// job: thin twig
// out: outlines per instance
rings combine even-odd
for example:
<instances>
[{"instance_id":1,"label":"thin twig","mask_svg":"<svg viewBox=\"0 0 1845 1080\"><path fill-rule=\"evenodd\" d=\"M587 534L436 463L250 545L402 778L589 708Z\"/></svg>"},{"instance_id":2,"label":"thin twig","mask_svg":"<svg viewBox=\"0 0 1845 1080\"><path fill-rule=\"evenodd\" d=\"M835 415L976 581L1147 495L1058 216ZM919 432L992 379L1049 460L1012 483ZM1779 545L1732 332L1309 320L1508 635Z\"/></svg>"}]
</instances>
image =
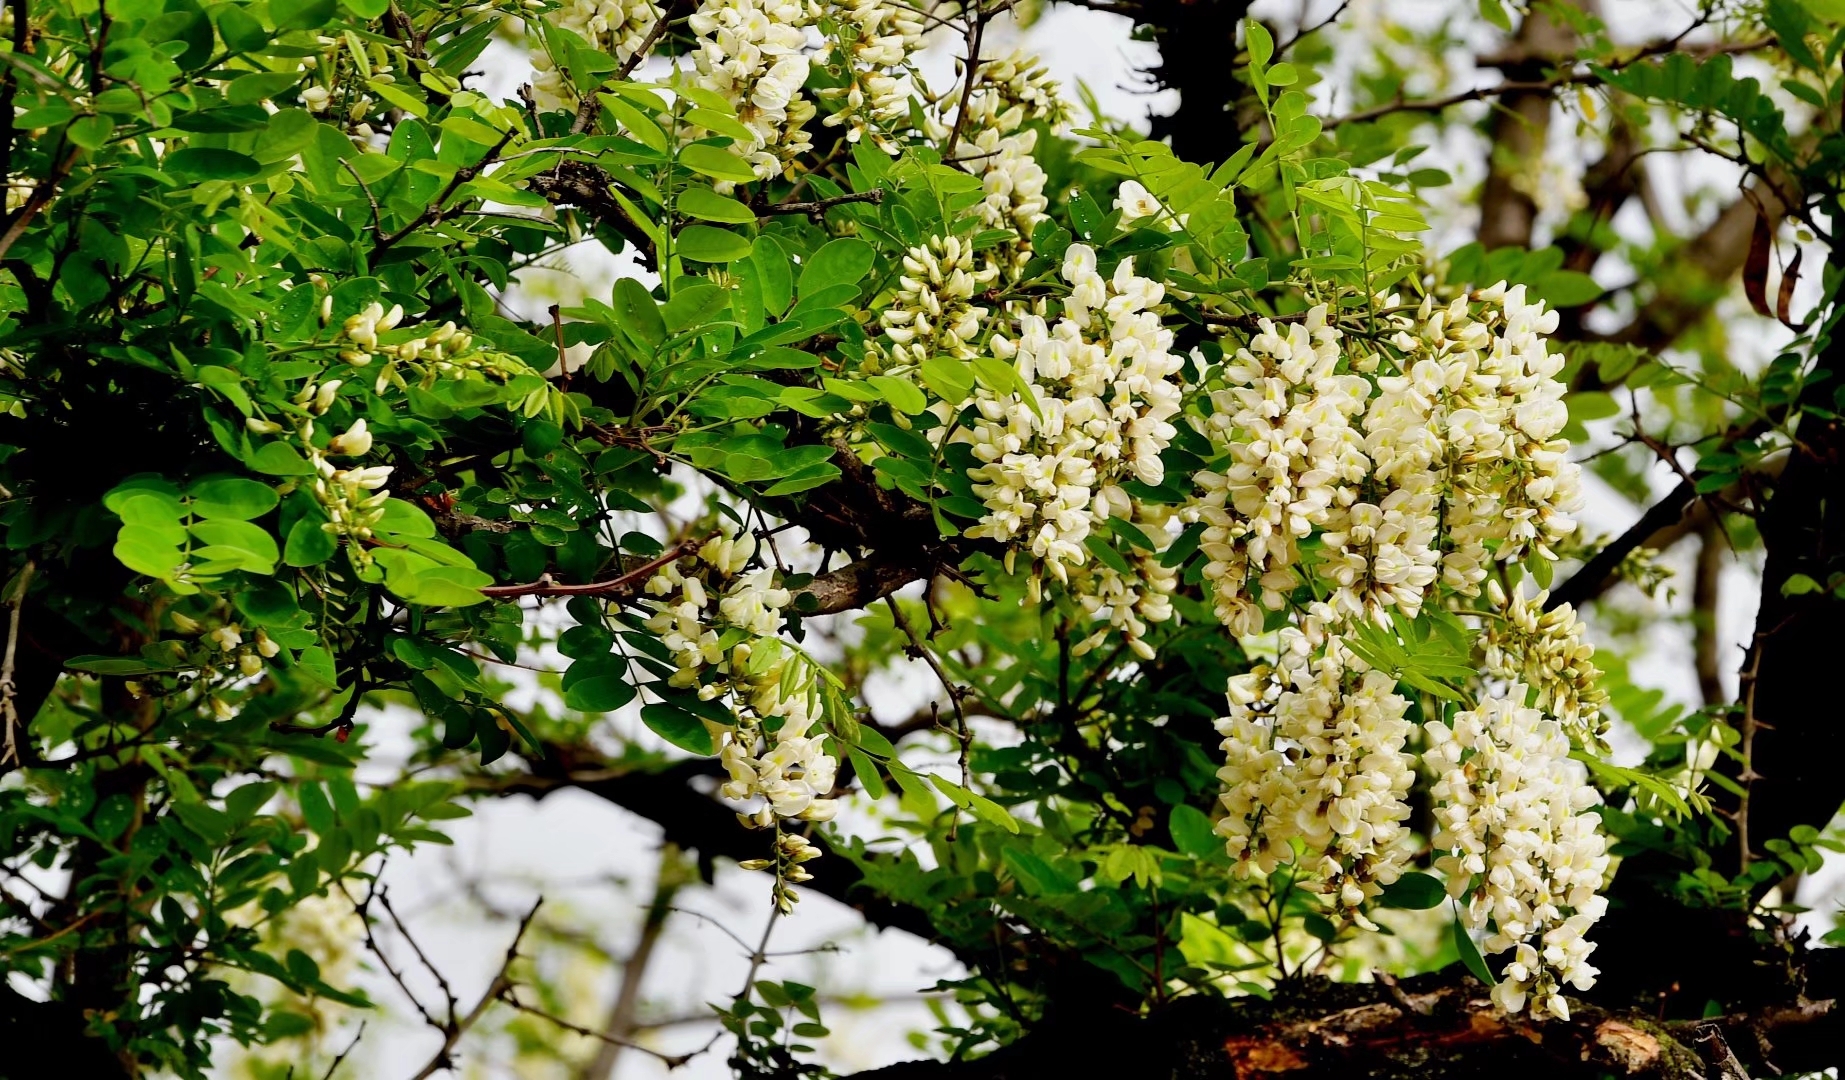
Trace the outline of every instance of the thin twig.
<instances>
[{"instance_id":1,"label":"thin twig","mask_svg":"<svg viewBox=\"0 0 1845 1080\"><path fill-rule=\"evenodd\" d=\"M329 1067L323 1075L322 1080L332 1080L333 1076L362 1039L366 1028L366 1022L362 1020L352 1041L332 1062Z\"/></svg>"},{"instance_id":2,"label":"thin twig","mask_svg":"<svg viewBox=\"0 0 1845 1080\"><path fill-rule=\"evenodd\" d=\"M453 1067L451 1055L462 1035L476 1024L494 1002L508 1000L514 984L510 976L510 969L518 957L519 946L543 902L541 897L523 917L496 973L485 992L465 1016L453 1021L444 1028L444 1042L430 1060L411 1080L425 1080L437 1073Z\"/></svg>"},{"instance_id":3,"label":"thin twig","mask_svg":"<svg viewBox=\"0 0 1845 1080\"><path fill-rule=\"evenodd\" d=\"M833 207L844 204L862 202L881 205L884 193L882 189L874 189L869 191L848 193L828 198L808 201L794 201L768 205L758 210L758 221L765 220L773 215L802 214L817 217Z\"/></svg>"},{"instance_id":4,"label":"thin twig","mask_svg":"<svg viewBox=\"0 0 1845 1080\"><path fill-rule=\"evenodd\" d=\"M1600 83L1602 77L1594 71L1561 72L1542 80L1505 80L1493 86L1476 88L1430 99L1400 99L1342 116L1324 119L1322 131L1329 131L1348 123L1372 121L1387 115L1405 112L1430 113L1439 112L1455 105L1495 98L1510 94L1548 91L1570 86ZM1702 56L1754 52L1773 44L1772 37L1744 41L1716 43L1706 48L1687 50ZM1676 38L1644 47L1626 59L1607 65L1604 70L1619 71L1641 60L1675 50L1677 42Z\"/></svg>"},{"instance_id":5,"label":"thin twig","mask_svg":"<svg viewBox=\"0 0 1845 1080\"><path fill-rule=\"evenodd\" d=\"M651 1055L671 1069L679 1068L704 1052L704 1048L680 1054L668 1054L643 1044L575 1024L519 1000L510 986L498 999L518 1011L534 1016L572 1033L600 1041L611 1046L635 1050Z\"/></svg>"},{"instance_id":6,"label":"thin twig","mask_svg":"<svg viewBox=\"0 0 1845 1080\"><path fill-rule=\"evenodd\" d=\"M943 160L953 160L956 147L967 118L971 99L976 83L981 63L979 55L987 17L985 12L977 8L969 14L965 32L967 48L965 77L954 121L942 154Z\"/></svg>"},{"instance_id":7,"label":"thin twig","mask_svg":"<svg viewBox=\"0 0 1845 1080\"><path fill-rule=\"evenodd\" d=\"M387 974L403 993L428 1025L439 1030L443 1030L445 1025L430 1012L411 989L403 975L393 964L372 932L372 920L368 910L378 890L375 878L363 902L353 897L343 881L337 885L352 904L361 921L367 950L377 957Z\"/></svg>"},{"instance_id":8,"label":"thin twig","mask_svg":"<svg viewBox=\"0 0 1845 1080\"><path fill-rule=\"evenodd\" d=\"M663 10L645 38L618 70L613 80L617 82L625 80L645 59L664 34L676 5L670 3ZM570 130L571 134L581 134L589 130L595 121L598 109L597 95L599 87L581 100Z\"/></svg>"},{"instance_id":9,"label":"thin twig","mask_svg":"<svg viewBox=\"0 0 1845 1080\"><path fill-rule=\"evenodd\" d=\"M486 596L499 599L527 596L562 596L619 594L643 583L657 570L698 549L704 543L704 537L682 540L657 557L612 579L575 585L556 583L547 573L535 582L521 584L483 587L480 591Z\"/></svg>"},{"instance_id":10,"label":"thin twig","mask_svg":"<svg viewBox=\"0 0 1845 1080\"><path fill-rule=\"evenodd\" d=\"M950 678L932 649L924 642L911 625L894 596L888 594L883 598L892 615L894 623L910 641L912 654L924 660L935 674L947 693L956 719L954 734L960 745L959 759L961 783L962 788L970 788L970 757L972 737L962 700L963 689Z\"/></svg>"},{"instance_id":11,"label":"thin twig","mask_svg":"<svg viewBox=\"0 0 1845 1080\"><path fill-rule=\"evenodd\" d=\"M479 161L472 165L461 167L423 213L395 232L382 236L374 246L374 254L387 250L418 229L439 223L447 213L442 205L463 185L472 180L496 161L500 152L514 137L516 131L509 127Z\"/></svg>"},{"instance_id":12,"label":"thin twig","mask_svg":"<svg viewBox=\"0 0 1845 1080\"><path fill-rule=\"evenodd\" d=\"M420 963L434 978L446 999L448 1012L452 1024L458 1004L458 1000L449 983L420 947L390 902L387 888L379 888L378 899L400 935L409 946Z\"/></svg>"},{"instance_id":13,"label":"thin twig","mask_svg":"<svg viewBox=\"0 0 1845 1080\"><path fill-rule=\"evenodd\" d=\"M23 725L18 714L15 681L16 653L24 601L35 571L35 563L29 559L22 566L9 601L10 610L4 656L0 663L0 722L4 723L4 750L0 754L0 764L18 764L17 733Z\"/></svg>"},{"instance_id":14,"label":"thin twig","mask_svg":"<svg viewBox=\"0 0 1845 1080\"><path fill-rule=\"evenodd\" d=\"M1305 38L1326 28L1339 19L1350 5L1351 0L1342 0L1333 12L1321 21L1311 26L1303 26L1287 40L1275 46L1274 55L1279 57L1284 55L1296 44Z\"/></svg>"},{"instance_id":15,"label":"thin twig","mask_svg":"<svg viewBox=\"0 0 1845 1080\"><path fill-rule=\"evenodd\" d=\"M368 185L349 159L341 159L341 164L352 176L359 185L369 204L374 228L380 235L384 235L384 230L380 205Z\"/></svg>"}]
</instances>

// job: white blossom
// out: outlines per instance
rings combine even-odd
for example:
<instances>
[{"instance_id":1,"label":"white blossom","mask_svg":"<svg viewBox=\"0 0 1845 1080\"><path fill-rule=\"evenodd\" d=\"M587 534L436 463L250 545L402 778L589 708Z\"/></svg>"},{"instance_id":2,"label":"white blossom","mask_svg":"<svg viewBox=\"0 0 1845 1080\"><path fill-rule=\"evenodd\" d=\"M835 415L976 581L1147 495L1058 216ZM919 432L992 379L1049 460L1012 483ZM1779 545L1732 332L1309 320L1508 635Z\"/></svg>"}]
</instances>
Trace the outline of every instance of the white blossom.
<instances>
[{"instance_id":1,"label":"white blossom","mask_svg":"<svg viewBox=\"0 0 1845 1080\"><path fill-rule=\"evenodd\" d=\"M1226 812L1216 825L1240 871L1268 873L1294 857L1294 841L1305 845L1310 886L1326 895L1335 912L1370 929L1361 907L1400 876L1412 852L1405 821L1411 816L1406 798L1415 776L1404 748L1414 727L1405 718L1408 702L1394 692L1394 679L1367 668L1333 639L1314 640L1315 631L1284 629L1279 663L1232 680L1230 716L1218 722L1227 764L1218 772L1225 789L1220 798Z\"/></svg>"},{"instance_id":2,"label":"white blossom","mask_svg":"<svg viewBox=\"0 0 1845 1080\"><path fill-rule=\"evenodd\" d=\"M1153 309L1163 300L1163 286L1134 274L1132 259L1122 259L1111 280L1098 275L1094 250L1075 243L1066 252L1061 275L1072 291L1054 325L1036 313L1020 313L1011 335L995 334L990 343L995 357L1011 362L1025 390L1002 394L980 387L973 400L978 415L967 438L980 465L968 473L988 511L967 534L1020 545L1060 583L1089 557L1084 545L1094 526L1132 506L1118 486L1129 478L1157 486L1165 479L1160 455L1176 432L1171 422L1181 407L1183 357L1171 354L1172 336Z\"/></svg>"},{"instance_id":3,"label":"white blossom","mask_svg":"<svg viewBox=\"0 0 1845 1080\"><path fill-rule=\"evenodd\" d=\"M1423 759L1434 775L1436 866L1447 875L1450 894L1462 902L1463 921L1473 929L1490 928L1483 945L1488 953L1517 950L1493 996L1507 1011L1522 1009L1529 995L1536 1010L1568 1018L1561 988L1591 989L1598 971L1586 961L1595 946L1583 936L1607 908L1599 892L1610 863L1593 806L1600 800L1582 764L1570 757L1571 743L1559 722L1523 705L1524 687L1514 683L1505 699L1487 699L1476 709L1455 714L1451 728L1436 720L1423 725L1429 742Z\"/></svg>"}]
</instances>

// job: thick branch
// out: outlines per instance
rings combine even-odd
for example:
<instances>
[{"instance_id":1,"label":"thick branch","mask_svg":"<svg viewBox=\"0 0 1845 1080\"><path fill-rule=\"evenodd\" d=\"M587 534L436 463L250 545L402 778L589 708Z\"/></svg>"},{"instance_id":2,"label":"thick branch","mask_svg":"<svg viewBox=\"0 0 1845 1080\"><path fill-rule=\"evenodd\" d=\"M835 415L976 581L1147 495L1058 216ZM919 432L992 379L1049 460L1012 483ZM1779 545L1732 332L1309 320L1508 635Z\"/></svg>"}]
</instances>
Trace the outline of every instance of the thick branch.
<instances>
[{"instance_id":1,"label":"thick branch","mask_svg":"<svg viewBox=\"0 0 1845 1080\"><path fill-rule=\"evenodd\" d=\"M599 762L581 760L574 748L553 746L542 761L533 762L532 775L494 783L497 791L507 794L529 794L538 799L566 787L587 792L661 825L666 842L696 853L707 874L715 858L740 860L762 857L768 849L765 834L742 828L733 810L690 786L689 780L722 772L715 761L702 759L683 762L657 772L598 769ZM929 941L937 938L935 927L921 910L880 898L864 886L860 870L844 856L834 853L803 866L814 877L801 887L827 896L855 909L874 925L906 931Z\"/></svg>"},{"instance_id":2,"label":"thick branch","mask_svg":"<svg viewBox=\"0 0 1845 1080\"><path fill-rule=\"evenodd\" d=\"M1314 981L1282 988L1274 1001L1188 997L1144 1019L1127 1014L1090 1022L1080 1031L1045 1025L992 1055L970 1061L905 1063L860 1074L853 1080L1024 1080L1057 1075L1159 1077L1163 1080L1348 1080L1354 1078L1437 1080L1490 1077L1496 1080L1598 1080L1607 1076L1705 1080L1709 1060L1721 1049L1734 1052L1747 1066L1764 1067L1764 1046L1787 1044L1774 1063L1785 1071L1823 1068L1838 1059L1837 1051L1806 1048L1844 1033L1830 1002L1776 1007L1710 1021L1660 1024L1641 1012L1613 1012L1575 1002L1568 1022L1501 1015L1478 984L1441 975L1359 985Z\"/></svg>"}]
</instances>

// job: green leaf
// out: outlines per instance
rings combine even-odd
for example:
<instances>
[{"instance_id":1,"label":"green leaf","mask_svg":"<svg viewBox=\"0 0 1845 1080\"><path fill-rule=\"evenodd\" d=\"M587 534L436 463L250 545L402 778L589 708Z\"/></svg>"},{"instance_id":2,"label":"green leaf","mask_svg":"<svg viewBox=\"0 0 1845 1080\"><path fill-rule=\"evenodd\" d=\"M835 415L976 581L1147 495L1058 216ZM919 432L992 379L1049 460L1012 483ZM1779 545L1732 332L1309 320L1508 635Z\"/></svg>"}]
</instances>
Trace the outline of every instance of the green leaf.
<instances>
[{"instance_id":1,"label":"green leaf","mask_svg":"<svg viewBox=\"0 0 1845 1080\"><path fill-rule=\"evenodd\" d=\"M806 260L799 279L799 295L807 297L834 286L858 284L868 275L875 257L875 249L865 241L848 237L830 240Z\"/></svg>"},{"instance_id":2,"label":"green leaf","mask_svg":"<svg viewBox=\"0 0 1845 1080\"><path fill-rule=\"evenodd\" d=\"M263 445L247 460L251 468L260 473L282 476L300 476L313 475L314 469L292 445L280 442L272 442Z\"/></svg>"},{"instance_id":3,"label":"green leaf","mask_svg":"<svg viewBox=\"0 0 1845 1080\"><path fill-rule=\"evenodd\" d=\"M612 297L618 323L638 340L647 344L657 346L666 340L667 330L659 309L646 287L639 280L632 278L620 278L615 283Z\"/></svg>"},{"instance_id":4,"label":"green leaf","mask_svg":"<svg viewBox=\"0 0 1845 1080\"><path fill-rule=\"evenodd\" d=\"M1019 823L1000 805L941 776L931 774L928 779L959 807L968 811L977 819L1015 834L1020 830Z\"/></svg>"},{"instance_id":5,"label":"green leaf","mask_svg":"<svg viewBox=\"0 0 1845 1080\"><path fill-rule=\"evenodd\" d=\"M1169 829L1178 850L1194 857L1203 858L1222 850L1223 845L1216 835L1210 818L1200 810L1188 805L1182 804L1173 807L1169 819Z\"/></svg>"},{"instance_id":6,"label":"green leaf","mask_svg":"<svg viewBox=\"0 0 1845 1080\"><path fill-rule=\"evenodd\" d=\"M620 675L602 675L580 680L571 685L565 694L565 704L570 709L591 713L607 713L616 711L632 700L637 694L628 677Z\"/></svg>"},{"instance_id":7,"label":"green leaf","mask_svg":"<svg viewBox=\"0 0 1845 1080\"><path fill-rule=\"evenodd\" d=\"M682 120L689 124L697 125L715 133L729 137L741 144L749 144L757 137L751 129L733 116L711 108L693 108L683 114Z\"/></svg>"},{"instance_id":8,"label":"green leaf","mask_svg":"<svg viewBox=\"0 0 1845 1080\"><path fill-rule=\"evenodd\" d=\"M199 516L208 519L225 519L247 521L261 516L278 505L279 497L270 485L241 478L223 478L196 482L188 488L187 494L192 500L192 511Z\"/></svg>"},{"instance_id":9,"label":"green leaf","mask_svg":"<svg viewBox=\"0 0 1845 1080\"><path fill-rule=\"evenodd\" d=\"M906 379L894 376L875 375L867 377L866 382L879 391L884 400L901 413L912 415L920 414L927 409L928 403L922 392Z\"/></svg>"},{"instance_id":10,"label":"green leaf","mask_svg":"<svg viewBox=\"0 0 1845 1080\"><path fill-rule=\"evenodd\" d=\"M1265 67L1273 56L1274 50L1274 42L1271 34L1262 24L1253 18L1245 18L1246 42L1252 65L1258 68Z\"/></svg>"},{"instance_id":11,"label":"green leaf","mask_svg":"<svg viewBox=\"0 0 1845 1080\"><path fill-rule=\"evenodd\" d=\"M148 574L149 578L172 578L173 572L186 558L179 553L179 546L163 542L161 536L146 526L128 524L116 537L113 556L124 566L140 574Z\"/></svg>"},{"instance_id":12,"label":"green leaf","mask_svg":"<svg viewBox=\"0 0 1845 1080\"><path fill-rule=\"evenodd\" d=\"M1551 308L1566 308L1584 305L1600 297L1604 291L1589 274L1576 271L1559 270L1543 275L1534 288L1535 298L1544 300Z\"/></svg>"},{"instance_id":13,"label":"green leaf","mask_svg":"<svg viewBox=\"0 0 1845 1080\"><path fill-rule=\"evenodd\" d=\"M462 607L485 602L487 598L478 590L493 583L492 576L476 569L452 566L436 566L416 571L414 578L414 587L406 599L423 606Z\"/></svg>"},{"instance_id":14,"label":"green leaf","mask_svg":"<svg viewBox=\"0 0 1845 1080\"><path fill-rule=\"evenodd\" d=\"M1460 958L1467 970L1488 987L1497 986L1497 981L1491 973L1471 936L1461 921L1457 909L1451 924L1452 938Z\"/></svg>"},{"instance_id":15,"label":"green leaf","mask_svg":"<svg viewBox=\"0 0 1845 1080\"><path fill-rule=\"evenodd\" d=\"M676 206L680 213L705 220L736 224L754 224L757 219L755 213L738 200L718 194L709 188L698 186L690 186L679 193Z\"/></svg>"},{"instance_id":16,"label":"green leaf","mask_svg":"<svg viewBox=\"0 0 1845 1080\"><path fill-rule=\"evenodd\" d=\"M275 538L267 531L246 521L236 520L207 520L194 523L190 528L193 535L210 547L226 548L247 556L245 568L264 573L271 573L275 562L281 557Z\"/></svg>"},{"instance_id":17,"label":"green leaf","mask_svg":"<svg viewBox=\"0 0 1845 1080\"><path fill-rule=\"evenodd\" d=\"M658 703L642 706L641 719L647 727L672 745L697 755L708 756L715 752L714 740L704 720L671 704Z\"/></svg>"},{"instance_id":18,"label":"green leaf","mask_svg":"<svg viewBox=\"0 0 1845 1080\"><path fill-rule=\"evenodd\" d=\"M1035 416L1042 420L1043 414L1033 387L1027 384L1012 365L993 357L975 357L971 362L977 382L996 395L1015 395L1028 406Z\"/></svg>"},{"instance_id":19,"label":"green leaf","mask_svg":"<svg viewBox=\"0 0 1845 1080\"><path fill-rule=\"evenodd\" d=\"M846 752L855 774L869 797L875 801L883 799L887 793L886 785L873 760L861 750L855 747L849 747Z\"/></svg>"},{"instance_id":20,"label":"green leaf","mask_svg":"<svg viewBox=\"0 0 1845 1080\"><path fill-rule=\"evenodd\" d=\"M683 258L710 263L729 263L750 255L751 241L736 233L716 227L694 224L683 227L675 239L675 252Z\"/></svg>"},{"instance_id":21,"label":"green leaf","mask_svg":"<svg viewBox=\"0 0 1845 1080\"><path fill-rule=\"evenodd\" d=\"M1578 422L1585 422L1620 415L1621 407L1610 394L1598 391L1579 391L1568 396L1566 402L1570 418Z\"/></svg>"},{"instance_id":22,"label":"green leaf","mask_svg":"<svg viewBox=\"0 0 1845 1080\"><path fill-rule=\"evenodd\" d=\"M323 522L318 516L304 516L291 527L283 553L283 560L288 566L303 567L318 565L331 557L337 549L337 538L323 526Z\"/></svg>"},{"instance_id":23,"label":"green leaf","mask_svg":"<svg viewBox=\"0 0 1845 1080\"><path fill-rule=\"evenodd\" d=\"M1402 874L1397 881L1383 887L1380 901L1385 907L1410 910L1425 910L1439 906L1447 897L1447 892L1441 881L1429 874L1413 871Z\"/></svg>"},{"instance_id":24,"label":"green leaf","mask_svg":"<svg viewBox=\"0 0 1845 1080\"><path fill-rule=\"evenodd\" d=\"M1030 895L1045 896L1075 892L1077 882L1060 873L1048 862L1034 853L1019 847L1005 847L1001 853L1001 861Z\"/></svg>"},{"instance_id":25,"label":"green leaf","mask_svg":"<svg viewBox=\"0 0 1845 1080\"><path fill-rule=\"evenodd\" d=\"M174 175L193 180L208 180L212 179L241 180L253 177L262 171L262 166L253 157L230 150L205 147L188 147L168 154L162 161L166 169Z\"/></svg>"},{"instance_id":26,"label":"green leaf","mask_svg":"<svg viewBox=\"0 0 1845 1080\"><path fill-rule=\"evenodd\" d=\"M221 4L216 6L219 33L227 47L235 52L245 52L257 50L268 43L270 36L260 22L243 8L233 4Z\"/></svg>"},{"instance_id":27,"label":"green leaf","mask_svg":"<svg viewBox=\"0 0 1845 1080\"><path fill-rule=\"evenodd\" d=\"M298 72L256 72L240 76L232 81L226 89L226 100L232 105L253 105L272 98L300 82L302 74Z\"/></svg>"},{"instance_id":28,"label":"green leaf","mask_svg":"<svg viewBox=\"0 0 1845 1080\"><path fill-rule=\"evenodd\" d=\"M944 401L957 405L965 401L971 394L975 382L972 368L967 362L947 356L937 355L923 361L919 370L925 385Z\"/></svg>"},{"instance_id":29,"label":"green leaf","mask_svg":"<svg viewBox=\"0 0 1845 1080\"><path fill-rule=\"evenodd\" d=\"M727 150L706 144L696 143L681 148L678 159L680 164L693 171L714 179L739 183L749 183L757 179L753 169L743 159Z\"/></svg>"},{"instance_id":30,"label":"green leaf","mask_svg":"<svg viewBox=\"0 0 1845 1080\"><path fill-rule=\"evenodd\" d=\"M93 150L105 144L114 133L115 123L107 117L92 115L79 117L73 120L67 128L67 135L70 142L85 149Z\"/></svg>"},{"instance_id":31,"label":"green leaf","mask_svg":"<svg viewBox=\"0 0 1845 1080\"><path fill-rule=\"evenodd\" d=\"M437 535L435 524L424 511L403 499L394 498L385 502L380 509L381 516L376 527L377 531L399 537L432 538Z\"/></svg>"},{"instance_id":32,"label":"green leaf","mask_svg":"<svg viewBox=\"0 0 1845 1080\"><path fill-rule=\"evenodd\" d=\"M332 19L336 10L335 0L285 0L285 2L272 7L272 13L276 19L278 29L283 31L318 29Z\"/></svg>"}]
</instances>

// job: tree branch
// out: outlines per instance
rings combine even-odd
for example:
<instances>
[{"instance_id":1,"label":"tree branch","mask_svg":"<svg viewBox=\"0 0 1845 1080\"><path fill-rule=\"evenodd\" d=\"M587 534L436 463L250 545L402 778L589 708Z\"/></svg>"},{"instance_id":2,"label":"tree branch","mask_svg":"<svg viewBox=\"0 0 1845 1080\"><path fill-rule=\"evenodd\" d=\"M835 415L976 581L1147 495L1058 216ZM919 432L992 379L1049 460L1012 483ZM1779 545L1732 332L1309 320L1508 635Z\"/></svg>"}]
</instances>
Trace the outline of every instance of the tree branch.
<instances>
[{"instance_id":1,"label":"tree branch","mask_svg":"<svg viewBox=\"0 0 1845 1080\"><path fill-rule=\"evenodd\" d=\"M1706 1063L1694 1049L1714 1033L1753 1065L1766 1066L1768 1037L1773 1036L1775 1066L1788 1071L1824 1068L1838 1061L1836 1053L1811 1046L1845 1033L1831 1001L1774 1006L1708 1021L1658 1022L1642 1011L1612 1011L1574 1000L1568 1022L1508 1016L1497 1010L1480 984L1443 974L1357 985L1315 980L1279 988L1274 1000L1186 996L1144 1018L1128 1014L1088 1019L1081 1029L1049 1021L995 1053L971 1060L908 1062L858 1074L850 1080L1027 1080L1058 1075L1158 1076L1165 1080L1343 1080L1355 1077L1461 1080L1489 1076L1507 1080L1597 1080L1610 1075L1661 1080L1707 1080Z\"/></svg>"},{"instance_id":2,"label":"tree branch","mask_svg":"<svg viewBox=\"0 0 1845 1080\"><path fill-rule=\"evenodd\" d=\"M577 584L557 583L547 573L536 582L482 587L480 591L489 598L504 599L528 596L548 597L585 595L601 597L619 603L634 598L657 570L697 550L707 537L685 539L671 546L659 556L608 580Z\"/></svg>"},{"instance_id":3,"label":"tree branch","mask_svg":"<svg viewBox=\"0 0 1845 1080\"><path fill-rule=\"evenodd\" d=\"M451 1020L444 1030L445 1037L442 1045L426 1065L412 1079L425 1080L438 1072L453 1068L452 1052L463 1034L474 1026L494 1002L502 1000L514 986L510 976L510 969L518 957L518 949L543 901L537 900L522 919L496 973L480 998L465 1016Z\"/></svg>"},{"instance_id":4,"label":"tree branch","mask_svg":"<svg viewBox=\"0 0 1845 1080\"><path fill-rule=\"evenodd\" d=\"M1430 99L1401 99L1323 121L1322 129L1329 131L1348 123L1372 121L1396 113L1435 113L1460 104L1503 97L1507 95L1537 92L1549 93L1564 87L1599 84L1602 76L1593 71L1561 71L1547 78L1522 80L1507 79L1493 86L1476 88ZM1701 57L1758 51L1774 44L1774 38L1715 43L1703 46L1683 46L1677 38L1648 44L1624 60L1608 65L1606 70L1618 71L1638 61L1668 52L1679 51Z\"/></svg>"}]
</instances>

